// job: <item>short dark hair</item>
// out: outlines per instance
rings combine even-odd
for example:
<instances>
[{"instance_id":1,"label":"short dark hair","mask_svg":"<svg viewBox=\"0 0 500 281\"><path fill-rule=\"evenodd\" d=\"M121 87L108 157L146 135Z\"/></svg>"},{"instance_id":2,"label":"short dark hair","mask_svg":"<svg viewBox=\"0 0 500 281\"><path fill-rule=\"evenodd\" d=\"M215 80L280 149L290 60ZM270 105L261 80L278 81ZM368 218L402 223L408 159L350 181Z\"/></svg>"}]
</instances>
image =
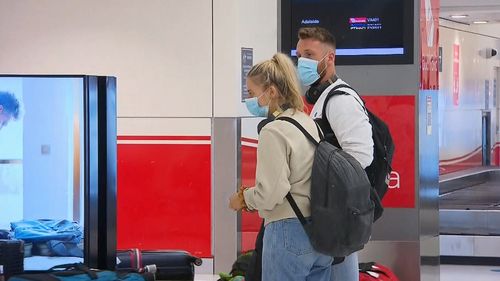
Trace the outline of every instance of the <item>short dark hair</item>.
<instances>
[{"instance_id":1,"label":"short dark hair","mask_svg":"<svg viewBox=\"0 0 500 281\"><path fill-rule=\"evenodd\" d=\"M298 34L298 38L303 40L306 39L313 39L329 45L335 49L336 47L336 40L333 34L326 29L321 27L304 27L299 29Z\"/></svg>"},{"instance_id":2,"label":"short dark hair","mask_svg":"<svg viewBox=\"0 0 500 281\"><path fill-rule=\"evenodd\" d=\"M15 119L18 119L19 115L19 102L16 97L12 94L8 92L4 92L0 91L0 104L3 108L4 112L8 113L10 115Z\"/></svg>"}]
</instances>

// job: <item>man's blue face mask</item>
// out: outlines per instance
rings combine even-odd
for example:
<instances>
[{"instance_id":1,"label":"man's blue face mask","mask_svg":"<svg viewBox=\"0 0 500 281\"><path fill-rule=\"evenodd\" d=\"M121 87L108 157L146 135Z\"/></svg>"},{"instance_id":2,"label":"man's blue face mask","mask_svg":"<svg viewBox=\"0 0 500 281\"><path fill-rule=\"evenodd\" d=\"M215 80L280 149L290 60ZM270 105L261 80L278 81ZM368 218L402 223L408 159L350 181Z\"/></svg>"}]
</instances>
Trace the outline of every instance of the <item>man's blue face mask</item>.
<instances>
[{"instance_id":1,"label":"man's blue face mask","mask_svg":"<svg viewBox=\"0 0 500 281\"><path fill-rule=\"evenodd\" d=\"M298 67L297 65L299 77L303 85L308 86L312 85L314 83L319 80L321 75L326 69L326 67L322 70L320 74L318 74L317 69L318 65L323 59L327 57L328 53L319 61L317 61L312 59L301 57L298 60Z\"/></svg>"},{"instance_id":2,"label":"man's blue face mask","mask_svg":"<svg viewBox=\"0 0 500 281\"><path fill-rule=\"evenodd\" d=\"M262 94L257 97L256 97L245 99L245 103L247 108L251 114L257 117L268 117L269 110L269 106L268 105L264 106L260 106L258 102L258 99L265 93L262 93Z\"/></svg>"}]
</instances>

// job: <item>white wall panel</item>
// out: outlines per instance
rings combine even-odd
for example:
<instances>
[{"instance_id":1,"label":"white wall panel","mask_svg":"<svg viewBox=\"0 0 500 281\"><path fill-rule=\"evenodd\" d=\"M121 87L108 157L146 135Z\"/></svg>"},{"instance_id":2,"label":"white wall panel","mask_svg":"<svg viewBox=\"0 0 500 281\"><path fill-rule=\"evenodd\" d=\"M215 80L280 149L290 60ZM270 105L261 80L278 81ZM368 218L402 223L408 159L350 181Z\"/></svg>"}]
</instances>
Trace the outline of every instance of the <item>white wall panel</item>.
<instances>
[{"instance_id":1,"label":"white wall panel","mask_svg":"<svg viewBox=\"0 0 500 281\"><path fill-rule=\"evenodd\" d=\"M118 136L211 136L211 118L118 118L117 125Z\"/></svg>"},{"instance_id":2,"label":"white wall panel","mask_svg":"<svg viewBox=\"0 0 500 281\"><path fill-rule=\"evenodd\" d=\"M214 0L214 106L214 117L223 117L250 116L241 100L241 47L253 48L254 58L254 63L270 58L277 50L277 1L261 0Z\"/></svg>"},{"instance_id":3,"label":"white wall panel","mask_svg":"<svg viewBox=\"0 0 500 281\"><path fill-rule=\"evenodd\" d=\"M247 138L255 140L259 139L258 138L258 133L257 129L258 125L263 119L264 118L242 118L241 123L241 135L243 138Z\"/></svg>"},{"instance_id":4,"label":"white wall panel","mask_svg":"<svg viewBox=\"0 0 500 281\"><path fill-rule=\"evenodd\" d=\"M73 74L95 74L116 76L118 85L118 116L149 117L210 117L212 113L212 14L211 1L203 0L108 0L104 1L98 0L0 0L0 73Z\"/></svg>"}]
</instances>

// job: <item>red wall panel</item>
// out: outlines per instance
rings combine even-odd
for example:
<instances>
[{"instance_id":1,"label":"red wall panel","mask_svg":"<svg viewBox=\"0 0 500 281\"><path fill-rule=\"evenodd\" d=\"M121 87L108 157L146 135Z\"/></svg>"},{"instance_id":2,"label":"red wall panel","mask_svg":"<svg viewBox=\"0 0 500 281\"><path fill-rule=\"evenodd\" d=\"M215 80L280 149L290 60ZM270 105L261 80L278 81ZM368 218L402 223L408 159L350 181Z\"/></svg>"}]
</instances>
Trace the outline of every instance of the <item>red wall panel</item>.
<instances>
[{"instance_id":1,"label":"red wall panel","mask_svg":"<svg viewBox=\"0 0 500 281\"><path fill-rule=\"evenodd\" d=\"M119 137L118 152L118 164L117 241L119 249L135 248L146 249L183 249L201 257L211 257L211 159L209 137L159 137L155 136L135 137ZM135 141L138 143L120 144L120 140ZM201 140L206 140L201 144L191 144Z\"/></svg>"},{"instance_id":2,"label":"red wall panel","mask_svg":"<svg viewBox=\"0 0 500 281\"><path fill-rule=\"evenodd\" d=\"M415 106L415 96L408 95L404 96L364 96L367 108L383 120L388 125L395 144L395 153L392 165L393 171L391 176L390 187L382 202L384 207L393 208L414 208L415 204L415 130L416 123L415 118L416 111Z\"/></svg>"},{"instance_id":3,"label":"red wall panel","mask_svg":"<svg viewBox=\"0 0 500 281\"><path fill-rule=\"evenodd\" d=\"M365 96L362 97L366 104L366 107L380 118L388 125L396 147L395 154L392 165L393 171L391 175L390 188L383 200L384 207L391 208L413 208L415 205L415 137L416 122L415 117L416 112L415 97L411 95L390 96L376 95ZM427 74L430 80L426 87L437 87L437 83L431 74ZM309 109L313 107L306 103L306 105Z\"/></svg>"}]
</instances>

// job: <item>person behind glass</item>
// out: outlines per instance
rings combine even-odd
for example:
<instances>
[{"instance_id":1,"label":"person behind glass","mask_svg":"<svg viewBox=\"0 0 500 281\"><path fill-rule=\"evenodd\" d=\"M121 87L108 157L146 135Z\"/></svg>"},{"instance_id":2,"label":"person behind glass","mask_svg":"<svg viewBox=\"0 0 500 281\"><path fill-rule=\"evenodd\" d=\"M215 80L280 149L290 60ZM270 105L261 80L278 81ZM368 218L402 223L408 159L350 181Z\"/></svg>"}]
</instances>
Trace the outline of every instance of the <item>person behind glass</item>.
<instances>
[{"instance_id":1,"label":"person behind glass","mask_svg":"<svg viewBox=\"0 0 500 281\"><path fill-rule=\"evenodd\" d=\"M314 105L310 115L315 119L322 118L322 111L325 99L331 89L340 84L347 84L336 75L335 61L336 41L333 35L326 29L319 27L308 27L299 29L298 36L297 52L298 62L297 67L302 84L310 87L305 94L307 102ZM365 168L370 165L373 160L373 149L372 130L366 113L361 105L363 101L351 90L343 88L350 95L336 95L329 100L326 107L327 120L336 137L341 148L352 156ZM332 271L332 281L355 281L359 280L357 253L353 253L342 262L333 266Z\"/></svg>"},{"instance_id":2,"label":"person behind glass","mask_svg":"<svg viewBox=\"0 0 500 281\"><path fill-rule=\"evenodd\" d=\"M7 125L12 119L16 120L19 116L19 102L16 97L12 94L7 92L0 92L0 129L1 129Z\"/></svg>"},{"instance_id":3,"label":"person behind glass","mask_svg":"<svg viewBox=\"0 0 500 281\"><path fill-rule=\"evenodd\" d=\"M248 109L254 116L265 117L273 116L278 118L262 127L258 141L255 187L242 188L230 198L229 207L235 210L245 209L251 211L258 210L259 216L264 219L265 227L262 258L262 281L325 281L330 280L332 257L318 253L312 247L303 227L285 197L290 191L306 219L310 216L310 199L311 175L315 146L291 123L279 120L280 117L289 117L295 119L315 138L319 140L318 131L314 122L304 111L304 104L300 94L299 82L293 62L286 55L278 53L269 60L260 63L252 67L248 74L247 85L251 98L245 101Z\"/></svg>"}]
</instances>

